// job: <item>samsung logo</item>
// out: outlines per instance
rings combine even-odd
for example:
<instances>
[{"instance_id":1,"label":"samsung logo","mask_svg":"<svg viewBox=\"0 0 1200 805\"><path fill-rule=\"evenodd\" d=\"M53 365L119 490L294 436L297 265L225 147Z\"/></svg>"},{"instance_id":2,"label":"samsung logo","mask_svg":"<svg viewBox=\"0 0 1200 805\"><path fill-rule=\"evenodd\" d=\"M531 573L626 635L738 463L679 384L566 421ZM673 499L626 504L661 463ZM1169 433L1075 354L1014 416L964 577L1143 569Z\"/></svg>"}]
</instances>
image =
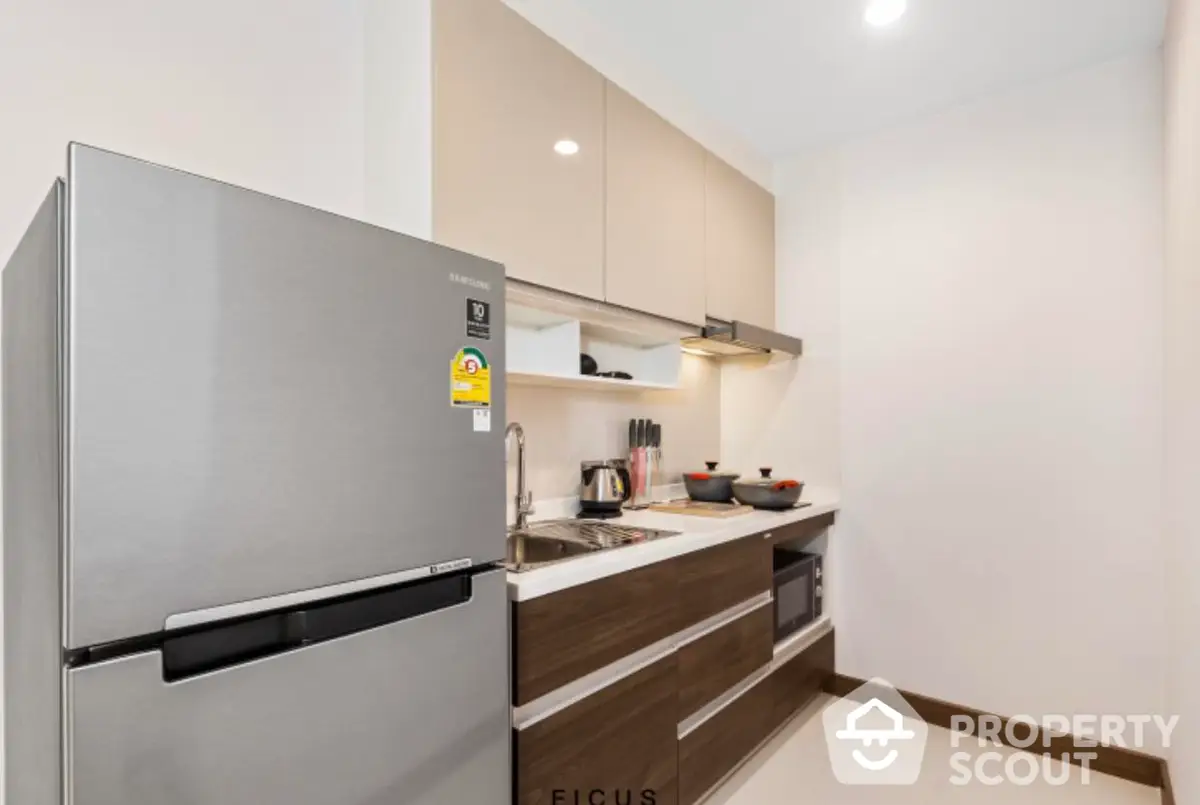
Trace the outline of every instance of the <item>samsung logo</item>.
<instances>
[{"instance_id":1,"label":"samsung logo","mask_svg":"<svg viewBox=\"0 0 1200 805\"><path fill-rule=\"evenodd\" d=\"M488 282L474 278L461 275L452 272L449 276L450 281L459 284L482 290L490 291L492 286Z\"/></svg>"},{"instance_id":2,"label":"samsung logo","mask_svg":"<svg viewBox=\"0 0 1200 805\"><path fill-rule=\"evenodd\" d=\"M472 563L472 559L462 559L436 564L430 566L430 575L435 575L471 567Z\"/></svg>"}]
</instances>

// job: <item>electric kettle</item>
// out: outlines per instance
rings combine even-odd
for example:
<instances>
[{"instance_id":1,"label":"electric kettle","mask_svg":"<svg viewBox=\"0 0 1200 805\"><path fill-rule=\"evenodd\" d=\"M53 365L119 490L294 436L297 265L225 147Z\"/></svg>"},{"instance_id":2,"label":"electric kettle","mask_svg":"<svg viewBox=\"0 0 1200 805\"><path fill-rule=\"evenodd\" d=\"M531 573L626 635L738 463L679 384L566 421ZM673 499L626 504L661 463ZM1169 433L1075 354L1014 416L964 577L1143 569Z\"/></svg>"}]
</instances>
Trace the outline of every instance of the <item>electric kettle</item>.
<instances>
[{"instance_id":1,"label":"electric kettle","mask_svg":"<svg viewBox=\"0 0 1200 805\"><path fill-rule=\"evenodd\" d=\"M620 516L622 505L632 496L632 481L627 464L624 460L615 459L604 461L589 461L581 463L580 506L580 517L610 518Z\"/></svg>"}]
</instances>

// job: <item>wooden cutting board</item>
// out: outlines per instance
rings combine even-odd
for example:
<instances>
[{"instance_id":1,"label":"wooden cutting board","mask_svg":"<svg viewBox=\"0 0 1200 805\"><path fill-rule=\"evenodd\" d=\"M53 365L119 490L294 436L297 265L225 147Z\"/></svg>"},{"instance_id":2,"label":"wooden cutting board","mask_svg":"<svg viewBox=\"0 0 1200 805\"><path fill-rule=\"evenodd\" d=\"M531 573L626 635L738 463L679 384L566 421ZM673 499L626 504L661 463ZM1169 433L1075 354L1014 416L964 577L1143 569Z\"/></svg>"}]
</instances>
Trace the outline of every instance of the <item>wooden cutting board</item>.
<instances>
[{"instance_id":1,"label":"wooden cutting board","mask_svg":"<svg viewBox=\"0 0 1200 805\"><path fill-rule=\"evenodd\" d=\"M734 517L754 511L751 507L735 503L712 503L682 499L662 503L652 504L648 509L657 512L719 518Z\"/></svg>"}]
</instances>

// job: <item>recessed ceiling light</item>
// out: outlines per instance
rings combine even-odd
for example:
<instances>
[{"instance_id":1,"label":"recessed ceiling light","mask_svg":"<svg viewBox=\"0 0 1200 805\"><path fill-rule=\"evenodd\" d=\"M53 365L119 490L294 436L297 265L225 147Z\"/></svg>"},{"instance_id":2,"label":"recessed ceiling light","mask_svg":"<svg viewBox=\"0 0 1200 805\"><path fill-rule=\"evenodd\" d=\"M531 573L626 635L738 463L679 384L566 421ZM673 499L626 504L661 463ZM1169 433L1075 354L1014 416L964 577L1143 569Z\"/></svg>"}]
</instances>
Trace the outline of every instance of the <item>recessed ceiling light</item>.
<instances>
[{"instance_id":1,"label":"recessed ceiling light","mask_svg":"<svg viewBox=\"0 0 1200 805\"><path fill-rule=\"evenodd\" d=\"M907 7L907 0L870 0L864 14L865 23L874 27L884 27L892 25L904 15Z\"/></svg>"},{"instance_id":2,"label":"recessed ceiling light","mask_svg":"<svg viewBox=\"0 0 1200 805\"><path fill-rule=\"evenodd\" d=\"M554 145L554 149L556 153L565 156L572 156L578 153L580 149L579 145L576 141L568 139L558 140Z\"/></svg>"}]
</instances>

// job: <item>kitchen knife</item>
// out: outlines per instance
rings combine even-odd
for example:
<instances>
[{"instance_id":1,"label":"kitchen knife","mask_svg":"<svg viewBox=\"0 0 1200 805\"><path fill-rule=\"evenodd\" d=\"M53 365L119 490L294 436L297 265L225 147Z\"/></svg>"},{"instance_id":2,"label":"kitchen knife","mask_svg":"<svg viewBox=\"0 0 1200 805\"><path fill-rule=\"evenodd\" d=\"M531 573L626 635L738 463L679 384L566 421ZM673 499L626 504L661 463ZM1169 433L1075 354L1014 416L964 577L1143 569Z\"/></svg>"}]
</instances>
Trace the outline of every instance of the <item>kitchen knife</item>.
<instances>
[{"instance_id":1,"label":"kitchen knife","mask_svg":"<svg viewBox=\"0 0 1200 805\"><path fill-rule=\"evenodd\" d=\"M651 467L649 488L652 496L654 485L661 477L661 466L662 454L661 447L662 425L655 423L652 429Z\"/></svg>"},{"instance_id":2,"label":"kitchen knife","mask_svg":"<svg viewBox=\"0 0 1200 805\"><path fill-rule=\"evenodd\" d=\"M630 507L636 503L637 480L638 476L637 420L630 418L629 425L628 445L630 488L628 491Z\"/></svg>"},{"instance_id":3,"label":"kitchen knife","mask_svg":"<svg viewBox=\"0 0 1200 805\"><path fill-rule=\"evenodd\" d=\"M649 504L650 500L653 481L653 433L655 425L651 419L646 419L644 448L645 456L645 469L642 480L642 488L641 490L644 504Z\"/></svg>"},{"instance_id":4,"label":"kitchen knife","mask_svg":"<svg viewBox=\"0 0 1200 805\"><path fill-rule=\"evenodd\" d=\"M645 479L648 473L646 443L647 445L647 420L638 418L636 432L636 473L633 479L634 495L634 505L639 505L643 502L645 483Z\"/></svg>"}]
</instances>

